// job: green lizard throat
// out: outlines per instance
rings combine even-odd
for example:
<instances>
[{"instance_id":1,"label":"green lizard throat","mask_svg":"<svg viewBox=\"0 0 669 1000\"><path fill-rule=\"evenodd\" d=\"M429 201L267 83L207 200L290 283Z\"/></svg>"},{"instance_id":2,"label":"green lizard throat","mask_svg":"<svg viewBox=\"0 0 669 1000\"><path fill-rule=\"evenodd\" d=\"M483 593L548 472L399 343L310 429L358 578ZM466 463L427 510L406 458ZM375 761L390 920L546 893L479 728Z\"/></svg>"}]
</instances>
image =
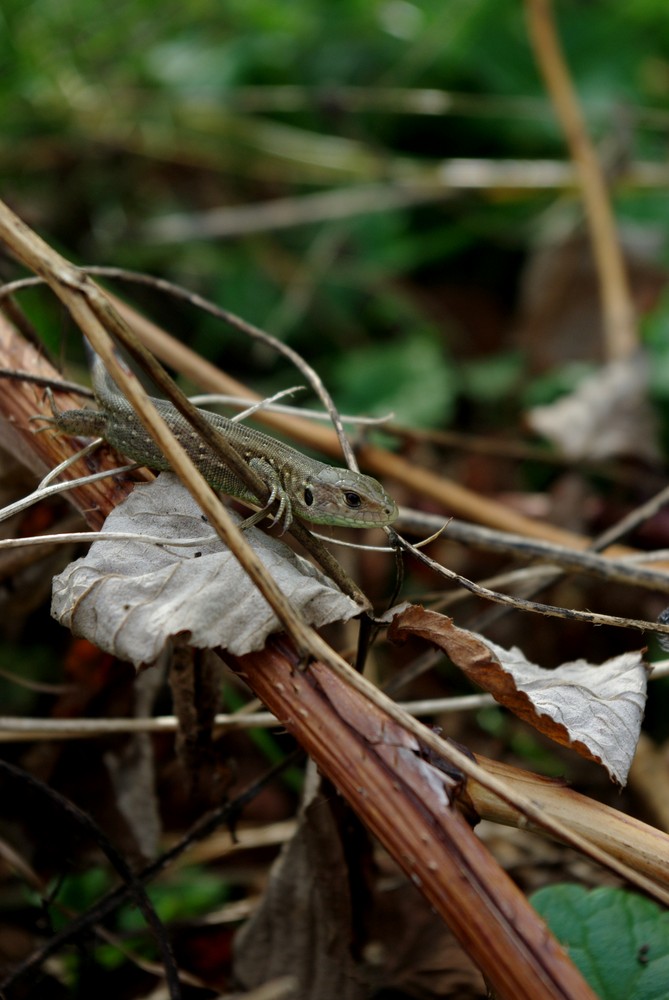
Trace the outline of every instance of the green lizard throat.
<instances>
[{"instance_id":1,"label":"green lizard throat","mask_svg":"<svg viewBox=\"0 0 669 1000\"><path fill-rule=\"evenodd\" d=\"M384 526L394 521L398 514L397 504L374 478L347 469L330 466L311 458L268 435L217 414L201 411L209 423L223 434L266 485L270 493L268 505L276 505L275 518L287 530L294 517L316 524L351 527ZM93 388L100 410L54 411L54 424L65 433L73 435L100 436L116 449L136 462L156 470L170 470L170 464L145 429L131 406L108 374L101 359L96 354L92 363ZM201 438L179 411L169 401L152 398L152 402L206 481L214 488L228 495L254 503L259 502Z\"/></svg>"}]
</instances>

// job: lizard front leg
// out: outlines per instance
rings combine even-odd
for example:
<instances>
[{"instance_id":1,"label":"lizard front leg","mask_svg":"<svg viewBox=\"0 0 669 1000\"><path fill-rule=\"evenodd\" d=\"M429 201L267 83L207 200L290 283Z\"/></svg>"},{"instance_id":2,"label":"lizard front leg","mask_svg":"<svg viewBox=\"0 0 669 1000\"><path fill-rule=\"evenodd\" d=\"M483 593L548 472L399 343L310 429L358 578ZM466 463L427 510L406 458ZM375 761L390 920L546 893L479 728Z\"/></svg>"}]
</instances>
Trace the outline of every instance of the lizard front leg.
<instances>
[{"instance_id":1,"label":"lizard front leg","mask_svg":"<svg viewBox=\"0 0 669 1000\"><path fill-rule=\"evenodd\" d=\"M278 505L274 517L276 523L283 524L282 533L289 529L293 519L292 506L291 500L282 483L279 473L274 464L263 458L254 457L249 460L249 466L263 481L269 490L270 494L262 511L253 516L255 523L268 513L278 500Z\"/></svg>"}]
</instances>

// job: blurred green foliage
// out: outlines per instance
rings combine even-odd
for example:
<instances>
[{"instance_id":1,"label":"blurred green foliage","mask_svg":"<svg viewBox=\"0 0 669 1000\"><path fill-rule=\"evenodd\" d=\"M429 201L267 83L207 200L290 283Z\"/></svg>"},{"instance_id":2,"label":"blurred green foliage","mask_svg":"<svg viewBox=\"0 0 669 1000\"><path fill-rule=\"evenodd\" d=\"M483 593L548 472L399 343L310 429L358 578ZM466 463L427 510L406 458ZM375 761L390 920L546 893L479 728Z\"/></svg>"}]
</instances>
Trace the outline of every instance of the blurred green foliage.
<instances>
[{"instance_id":1,"label":"blurred green foliage","mask_svg":"<svg viewBox=\"0 0 669 1000\"><path fill-rule=\"evenodd\" d=\"M197 229L200 213L321 191L433 178L439 162L453 158L507 159L564 158L564 143L547 103L526 34L522 5L513 0L342 0L335 9L321 0L279 5L260 0L197 0L193 4L126 2L103 8L82 0L4 0L0 10L0 109L4 140L0 158L1 194L32 224L79 262L120 264L169 276L287 339L336 382L344 407L386 408L393 389L402 397L390 404L406 421L445 423L454 417L458 395L486 403L506 386L514 399L518 380L508 367L519 274L547 211L573 199L557 191L450 192L427 206L406 206L217 239L204 236L160 241L155 226L176 214ZM666 95L669 78L669 14L657 0L630 5L564 0L556 6L562 40L594 135L600 141L620 144L624 158L664 158L667 132ZM252 374L267 389L286 381L285 367L187 308L141 293L139 300L157 319L205 354ZM661 235L658 256L665 260L669 202L661 191L622 190L616 200L619 215ZM499 313L493 326L465 301L454 307L453 294L464 287L473 295L488 297ZM418 94L449 93L448 113L417 113ZM36 307L38 324L61 336L62 325L42 302ZM419 401L405 385L428 364L430 378ZM458 369L456 359L485 361L487 368Z\"/></svg>"},{"instance_id":2,"label":"blurred green foliage","mask_svg":"<svg viewBox=\"0 0 669 1000\"><path fill-rule=\"evenodd\" d=\"M192 865L171 871L168 881L156 880L146 889L159 920L166 924L200 918L226 903L230 898L230 886L223 877L203 867ZM114 887L114 881L108 870L93 865L85 871L69 874L56 888L57 905L49 905L50 922L54 930L60 930L70 922L65 913L84 912ZM133 903L127 903L118 909L113 918L114 935L121 936L126 944L132 941L132 950L138 955L154 958L156 954L155 942L147 926L145 918ZM85 960L112 970L127 961L127 955L114 943L105 944L102 940ZM69 955L67 966L72 980L76 981L82 955ZM40 906L42 902L30 892L32 904Z\"/></svg>"}]
</instances>

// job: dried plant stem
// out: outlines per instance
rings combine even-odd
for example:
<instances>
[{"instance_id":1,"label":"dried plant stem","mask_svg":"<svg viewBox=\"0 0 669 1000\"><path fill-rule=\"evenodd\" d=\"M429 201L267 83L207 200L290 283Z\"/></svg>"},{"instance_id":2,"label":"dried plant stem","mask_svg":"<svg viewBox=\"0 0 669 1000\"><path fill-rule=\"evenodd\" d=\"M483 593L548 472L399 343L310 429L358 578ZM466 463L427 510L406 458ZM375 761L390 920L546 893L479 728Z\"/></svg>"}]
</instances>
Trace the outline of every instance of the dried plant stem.
<instances>
[{"instance_id":1,"label":"dried plant stem","mask_svg":"<svg viewBox=\"0 0 669 1000\"><path fill-rule=\"evenodd\" d=\"M448 805L448 788L438 791L440 780L420 758L418 746L404 737L379 706L362 707L344 679L334 676L328 665L314 663L305 671L295 671L295 663L279 649L268 649L264 652L227 660L277 714L288 730L299 736L301 743L435 908L441 914L502 999L511 1000L584 998L593 996L552 939L540 933L521 894L494 863L457 810Z\"/></svg>"},{"instance_id":2,"label":"dried plant stem","mask_svg":"<svg viewBox=\"0 0 669 1000\"><path fill-rule=\"evenodd\" d=\"M507 554L516 558L531 560L541 560L553 565L541 567L548 575L557 565L564 571L577 571L608 580L665 592L669 592L669 571L640 569L636 560L615 559L601 556L594 551L585 551L526 538L520 535L497 531L453 519L443 527L442 541L452 540L487 551ZM398 526L413 533L433 532L443 525L443 519L435 515L402 508Z\"/></svg>"},{"instance_id":3,"label":"dried plant stem","mask_svg":"<svg viewBox=\"0 0 669 1000\"><path fill-rule=\"evenodd\" d=\"M60 719L47 719L0 716L0 742L24 742L46 739L56 739L61 740L94 738L112 733L149 732L176 732L179 725L178 717L168 716L136 718ZM429 699L423 701L400 703L399 707L408 713L415 716L443 714L459 711L472 711L495 704L492 695L478 694L451 698ZM247 714L240 712L233 714L219 714L214 717L213 725L222 731L277 728L280 724L275 716L268 712L254 712ZM5 679L14 680L12 676L4 673Z\"/></svg>"},{"instance_id":4,"label":"dried plant stem","mask_svg":"<svg viewBox=\"0 0 669 1000\"><path fill-rule=\"evenodd\" d=\"M10 392L4 384L0 397L0 431L3 446L13 454L21 455L23 461L40 477L70 457L75 449L71 440L48 432L35 434L36 424L31 420L37 415L51 416L50 409L41 390L27 382L15 381ZM84 516L91 527L100 528L108 510L126 497L133 484L129 477L120 475L95 481L91 476L91 461L86 460L67 470L65 476L80 482L67 496ZM48 379L58 380L59 374L31 343L24 340L10 323L0 313L0 358L4 366L34 372ZM118 465L106 448L95 454L95 468L113 469ZM61 395L58 400L66 407L79 406L80 402L75 396ZM150 475L136 472L132 475L135 481Z\"/></svg>"},{"instance_id":5,"label":"dried plant stem","mask_svg":"<svg viewBox=\"0 0 669 1000\"><path fill-rule=\"evenodd\" d=\"M300 372L324 405L334 426L340 446L345 458L347 466L354 471L358 471L357 461L345 433L340 415L330 395L317 372L305 360L300 354L275 337L227 310L222 308L194 293L185 290L164 279L153 277L147 282L145 276L117 269L92 267L85 269L87 273L93 275L107 275L141 283L148 283L159 291L182 299L213 316L252 339L260 342L287 358ZM105 314L114 324L117 311L106 307ZM132 350L138 360L145 360L133 345Z\"/></svg>"},{"instance_id":6,"label":"dried plant stem","mask_svg":"<svg viewBox=\"0 0 669 1000\"><path fill-rule=\"evenodd\" d=\"M150 243L180 243L185 240L223 238L258 232L264 232L327 221L339 221L345 218L391 211L445 199L451 193L434 178L432 183L422 182L395 183L340 188L312 194L274 199L268 202L223 208L201 212L163 216L146 227L144 237Z\"/></svg>"},{"instance_id":7,"label":"dried plant stem","mask_svg":"<svg viewBox=\"0 0 669 1000\"><path fill-rule=\"evenodd\" d=\"M537 61L541 69L558 117L564 131L571 155L578 173L600 284L603 312L606 353L610 361L627 357L638 348L635 317L626 270L617 234L604 176L596 152L590 139L577 97L558 39L551 0L526 0L529 31Z\"/></svg>"},{"instance_id":8,"label":"dried plant stem","mask_svg":"<svg viewBox=\"0 0 669 1000\"><path fill-rule=\"evenodd\" d=\"M444 578L457 583L473 594L500 605L547 616L582 622L593 625L606 625L623 628L633 628L643 632L650 631L662 634L669 633L669 626L654 622L562 608L525 599L498 592L476 583L451 570L427 556L420 550L395 533L398 543L402 548L436 573ZM557 576L562 571L556 570Z\"/></svg>"},{"instance_id":9,"label":"dried plant stem","mask_svg":"<svg viewBox=\"0 0 669 1000\"><path fill-rule=\"evenodd\" d=\"M612 855L659 884L669 887L669 839L666 833L564 786L560 780L545 778L497 761L477 755L476 759L489 771L513 781L547 811L559 817L568 826L594 842L605 852ZM467 789L480 816L495 822L526 828L527 824L520 815L500 804L498 799L492 799L487 791L472 782Z\"/></svg>"}]
</instances>

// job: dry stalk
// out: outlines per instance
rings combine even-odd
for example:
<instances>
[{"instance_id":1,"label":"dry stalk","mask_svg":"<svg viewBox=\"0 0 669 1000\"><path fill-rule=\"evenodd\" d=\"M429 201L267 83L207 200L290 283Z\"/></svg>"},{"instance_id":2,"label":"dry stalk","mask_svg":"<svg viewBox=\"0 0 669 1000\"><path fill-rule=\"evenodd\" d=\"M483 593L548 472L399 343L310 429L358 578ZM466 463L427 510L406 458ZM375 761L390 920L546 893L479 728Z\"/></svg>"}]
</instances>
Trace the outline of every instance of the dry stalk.
<instances>
[{"instance_id":1,"label":"dry stalk","mask_svg":"<svg viewBox=\"0 0 669 1000\"><path fill-rule=\"evenodd\" d=\"M526 0L529 30L537 61L542 72L565 136L578 175L599 278L603 312L606 355L610 361L627 357L638 348L635 317L625 265L618 238L603 171L588 132L573 83L558 38L551 0Z\"/></svg>"}]
</instances>

